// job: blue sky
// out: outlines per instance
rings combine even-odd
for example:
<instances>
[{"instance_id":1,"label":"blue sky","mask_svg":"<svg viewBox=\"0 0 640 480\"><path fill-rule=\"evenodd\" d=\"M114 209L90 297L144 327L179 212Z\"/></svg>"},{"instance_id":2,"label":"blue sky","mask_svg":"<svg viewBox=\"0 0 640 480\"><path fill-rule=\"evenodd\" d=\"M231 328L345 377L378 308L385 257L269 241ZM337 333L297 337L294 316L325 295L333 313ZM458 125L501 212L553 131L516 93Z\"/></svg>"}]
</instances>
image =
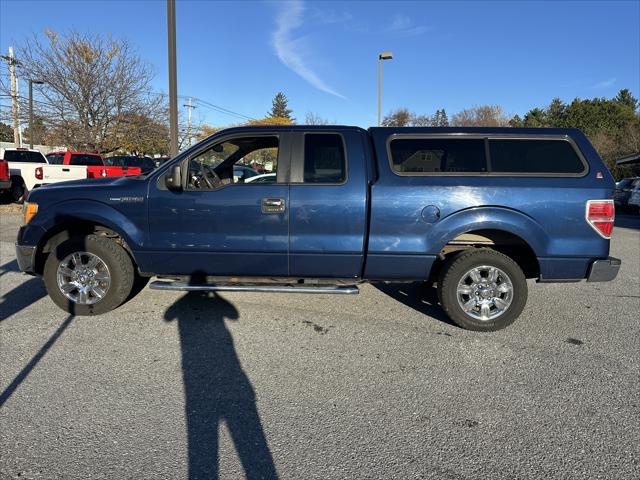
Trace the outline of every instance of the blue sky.
<instances>
[{"instance_id":1,"label":"blue sky","mask_svg":"<svg viewBox=\"0 0 640 480\"><path fill-rule=\"evenodd\" d=\"M234 2L177 0L178 91L181 95L192 96L254 118L265 116L275 92L284 91L299 122L309 111L339 123L369 126L376 123L377 52L392 50L395 59L384 63L383 114L394 108L407 107L416 112L430 114L443 107L450 115L466 107L483 104L500 104L508 114L523 113L534 106L545 106L556 95L566 101L576 97L614 96L620 88L630 88L637 97L640 92L640 1L510 1L388 2L238 1ZM9 45L18 46L25 37L48 28L61 32L69 28L126 37L155 69L154 90L167 91L166 6L164 0L130 1L58 1L0 0L0 49L5 55ZM195 119L215 125L225 125L242 121L238 117L222 114L196 101Z\"/></svg>"}]
</instances>

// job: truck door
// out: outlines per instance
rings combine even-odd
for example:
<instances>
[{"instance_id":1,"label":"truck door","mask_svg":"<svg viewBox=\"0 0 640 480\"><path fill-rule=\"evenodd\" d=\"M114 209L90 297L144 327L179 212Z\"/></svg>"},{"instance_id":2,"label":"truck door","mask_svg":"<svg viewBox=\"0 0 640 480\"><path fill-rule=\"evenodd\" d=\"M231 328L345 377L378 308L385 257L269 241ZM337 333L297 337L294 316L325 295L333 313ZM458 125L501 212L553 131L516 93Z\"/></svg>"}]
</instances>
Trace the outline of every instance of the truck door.
<instances>
[{"instance_id":1,"label":"truck door","mask_svg":"<svg viewBox=\"0 0 640 480\"><path fill-rule=\"evenodd\" d=\"M315 277L354 278L360 276L363 260L367 219L367 193L368 189L364 147L361 130L357 129L318 129L308 132L294 133L292 144L290 198L290 275L296 277Z\"/></svg>"},{"instance_id":2,"label":"truck door","mask_svg":"<svg viewBox=\"0 0 640 480\"><path fill-rule=\"evenodd\" d=\"M223 137L202 147L182 162L182 175L187 177L181 192L166 190L164 176L160 176L157 182L150 185L149 200L149 237L147 253L154 272L166 274L200 274L232 276L286 276L288 272L289 192L287 179L290 150L288 132L280 130L272 133L249 134L243 133Z\"/></svg>"}]
</instances>

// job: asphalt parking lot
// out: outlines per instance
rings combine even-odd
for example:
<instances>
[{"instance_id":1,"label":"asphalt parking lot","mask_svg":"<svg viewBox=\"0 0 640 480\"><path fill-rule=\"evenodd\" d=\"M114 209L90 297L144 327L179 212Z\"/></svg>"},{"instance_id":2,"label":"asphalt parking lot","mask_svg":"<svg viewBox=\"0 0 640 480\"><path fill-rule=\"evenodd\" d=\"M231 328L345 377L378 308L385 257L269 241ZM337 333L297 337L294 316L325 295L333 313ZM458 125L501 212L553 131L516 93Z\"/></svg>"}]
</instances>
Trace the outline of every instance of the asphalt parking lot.
<instances>
[{"instance_id":1,"label":"asphalt parking lot","mask_svg":"<svg viewBox=\"0 0 640 480\"><path fill-rule=\"evenodd\" d=\"M0 237L0 478L244 478L322 479L363 478L503 479L520 478L639 478L640 472L640 217L619 216L610 252L624 261L615 282L599 284L530 284L529 302L521 318L508 329L492 334L469 333L447 323L431 292L420 285L364 286L358 296L225 294L213 297L146 290L116 311L97 317L68 317L47 298L41 280L19 274L12 247L20 216L2 213Z\"/></svg>"}]
</instances>

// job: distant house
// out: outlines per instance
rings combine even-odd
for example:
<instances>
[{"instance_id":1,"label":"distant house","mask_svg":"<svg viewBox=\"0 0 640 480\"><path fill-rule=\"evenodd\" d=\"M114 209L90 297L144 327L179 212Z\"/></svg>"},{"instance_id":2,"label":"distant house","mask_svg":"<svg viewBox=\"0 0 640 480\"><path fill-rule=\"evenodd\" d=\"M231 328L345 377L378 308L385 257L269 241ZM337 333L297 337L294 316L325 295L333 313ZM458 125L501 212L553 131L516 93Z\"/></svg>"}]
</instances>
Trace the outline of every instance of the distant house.
<instances>
[{"instance_id":1,"label":"distant house","mask_svg":"<svg viewBox=\"0 0 640 480\"><path fill-rule=\"evenodd\" d=\"M635 175L640 176L640 153L636 153L616 160L616 165L621 166L630 166L633 170Z\"/></svg>"}]
</instances>

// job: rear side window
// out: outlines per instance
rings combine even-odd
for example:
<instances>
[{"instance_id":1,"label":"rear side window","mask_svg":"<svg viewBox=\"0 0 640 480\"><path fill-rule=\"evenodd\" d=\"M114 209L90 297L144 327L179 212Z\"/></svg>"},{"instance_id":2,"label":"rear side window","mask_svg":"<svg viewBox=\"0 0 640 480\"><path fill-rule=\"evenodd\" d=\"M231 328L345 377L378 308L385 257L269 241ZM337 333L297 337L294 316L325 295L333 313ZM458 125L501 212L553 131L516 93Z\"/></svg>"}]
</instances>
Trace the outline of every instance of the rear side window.
<instances>
[{"instance_id":1,"label":"rear side window","mask_svg":"<svg viewBox=\"0 0 640 480\"><path fill-rule=\"evenodd\" d=\"M570 143L563 140L549 140L545 139L539 140L511 139L489 139L491 166L492 172L505 173L544 174L579 174L584 172L585 166Z\"/></svg>"},{"instance_id":2,"label":"rear side window","mask_svg":"<svg viewBox=\"0 0 640 480\"><path fill-rule=\"evenodd\" d=\"M335 134L305 134L304 183L343 183L346 179L346 166L344 146L341 135Z\"/></svg>"},{"instance_id":3,"label":"rear side window","mask_svg":"<svg viewBox=\"0 0 640 480\"><path fill-rule=\"evenodd\" d=\"M46 156L49 163L49 164L60 165L63 163L63 155L59 154L50 154Z\"/></svg>"},{"instance_id":4,"label":"rear side window","mask_svg":"<svg viewBox=\"0 0 640 480\"><path fill-rule=\"evenodd\" d=\"M104 165L101 157L95 155L79 154L71 154L70 165L96 166L102 166Z\"/></svg>"},{"instance_id":5,"label":"rear side window","mask_svg":"<svg viewBox=\"0 0 640 480\"><path fill-rule=\"evenodd\" d=\"M39 163L45 163L43 156L37 152L32 152L20 150L7 150L4 154L4 159L11 162Z\"/></svg>"},{"instance_id":6,"label":"rear side window","mask_svg":"<svg viewBox=\"0 0 640 480\"><path fill-rule=\"evenodd\" d=\"M483 139L420 138L399 138L391 141L390 146L393 171L401 174L442 173L482 173L487 172L487 164Z\"/></svg>"}]
</instances>

